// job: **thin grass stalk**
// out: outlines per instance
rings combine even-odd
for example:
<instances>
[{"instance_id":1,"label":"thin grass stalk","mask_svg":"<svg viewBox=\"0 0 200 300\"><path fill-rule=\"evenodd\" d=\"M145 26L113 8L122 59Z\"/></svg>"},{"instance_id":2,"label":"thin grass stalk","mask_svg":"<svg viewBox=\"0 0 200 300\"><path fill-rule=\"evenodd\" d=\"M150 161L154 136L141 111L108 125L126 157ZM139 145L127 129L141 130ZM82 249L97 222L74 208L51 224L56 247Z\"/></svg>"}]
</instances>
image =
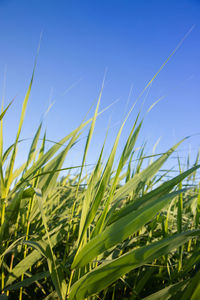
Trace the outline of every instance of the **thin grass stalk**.
<instances>
[{"instance_id":1,"label":"thin grass stalk","mask_svg":"<svg viewBox=\"0 0 200 300\"><path fill-rule=\"evenodd\" d=\"M197 200L196 212L195 219L195 228L198 228L199 226L200 212L200 184L199 184L197 189L198 193Z\"/></svg>"},{"instance_id":2,"label":"thin grass stalk","mask_svg":"<svg viewBox=\"0 0 200 300\"><path fill-rule=\"evenodd\" d=\"M182 231L182 224L183 206L183 193L179 193L181 194L178 197L178 204L177 221L177 229L178 233L181 233ZM182 268L183 252L183 247L185 246L180 246L179 249L179 255L178 268L178 272L180 272ZM182 173L180 160L178 156L179 173L181 174ZM179 190L182 190L182 182L180 182L178 188L179 186Z\"/></svg>"}]
</instances>

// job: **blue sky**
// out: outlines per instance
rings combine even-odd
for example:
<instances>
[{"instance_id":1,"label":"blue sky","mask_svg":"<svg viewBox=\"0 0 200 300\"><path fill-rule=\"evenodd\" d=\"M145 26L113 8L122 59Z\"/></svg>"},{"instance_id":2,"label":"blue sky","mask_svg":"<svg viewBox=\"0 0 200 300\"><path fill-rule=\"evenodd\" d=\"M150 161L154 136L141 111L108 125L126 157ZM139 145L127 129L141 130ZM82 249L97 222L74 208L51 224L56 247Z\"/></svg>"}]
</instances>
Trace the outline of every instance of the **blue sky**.
<instances>
[{"instance_id":1,"label":"blue sky","mask_svg":"<svg viewBox=\"0 0 200 300\"><path fill-rule=\"evenodd\" d=\"M101 104L101 110L117 99L120 100L101 116L98 120L93 141L88 158L88 163L95 162L106 133L107 127L110 119L110 128L105 155L109 153L110 148L125 114L142 90L192 26L196 25L193 30L138 103L135 110L129 119L124 129L120 148L122 146L145 96L146 100L143 110L143 114L153 102L164 96L163 100L157 105L145 119L138 145L147 140L148 144L147 149L150 153L159 136L161 138L157 151L162 153L185 136L196 134L200 132L199 118L200 101L200 1L194 0L170 1L158 1L92 0L77 1L33 0L0 0L0 95L5 94L6 104L16 95L15 101L5 119L5 145L9 147L15 136L22 102L30 79L37 47L41 32L43 32L40 51L32 91L21 138L31 138L50 103L54 102L53 107L45 118L44 123L48 138L57 141L77 126L85 116L90 107L97 99L105 71L107 69L106 81ZM184 156L190 147L192 159L200 146L198 135L192 137L180 147L180 155ZM81 142L76 147L68 163L74 164L79 162L82 154ZM19 162L24 158L27 141L19 152ZM132 93L127 106L127 99L132 85Z\"/></svg>"}]
</instances>

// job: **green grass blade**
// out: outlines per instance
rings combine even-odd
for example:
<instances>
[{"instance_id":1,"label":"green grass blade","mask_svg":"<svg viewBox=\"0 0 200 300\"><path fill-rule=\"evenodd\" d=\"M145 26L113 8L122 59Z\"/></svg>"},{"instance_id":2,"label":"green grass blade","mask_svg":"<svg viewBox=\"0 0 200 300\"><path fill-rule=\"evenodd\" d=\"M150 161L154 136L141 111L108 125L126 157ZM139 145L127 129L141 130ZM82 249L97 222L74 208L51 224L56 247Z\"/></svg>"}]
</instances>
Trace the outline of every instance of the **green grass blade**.
<instances>
[{"instance_id":1,"label":"green grass blade","mask_svg":"<svg viewBox=\"0 0 200 300\"><path fill-rule=\"evenodd\" d=\"M89 119L89 120L83 123L74 130L69 134L63 138L57 143L50 148L47 152L40 156L39 157L37 161L26 171L22 178L15 186L12 191L13 194L19 188L23 182L27 180L31 180L32 178L40 168L44 166L63 145L70 139L76 136L77 133L79 135L75 138L78 138L82 132L80 131L83 130L92 120L92 118ZM108 106L103 110L98 113L98 117L101 114L111 106Z\"/></svg>"},{"instance_id":2,"label":"green grass blade","mask_svg":"<svg viewBox=\"0 0 200 300\"><path fill-rule=\"evenodd\" d=\"M24 280L17 283L9 286L10 287L5 288L5 291L8 291L20 289L22 287L27 287L34 283L35 282L49 277L50 275L48 271L44 272L38 273L37 274L32 276L29 278L24 279Z\"/></svg>"},{"instance_id":3,"label":"green grass blade","mask_svg":"<svg viewBox=\"0 0 200 300\"><path fill-rule=\"evenodd\" d=\"M24 167L24 172L23 172L24 174L27 169L29 165L32 161L35 155L38 141L39 140L42 124L41 122L40 124L33 139L28 155L28 156L25 168Z\"/></svg>"},{"instance_id":4,"label":"green grass blade","mask_svg":"<svg viewBox=\"0 0 200 300\"><path fill-rule=\"evenodd\" d=\"M199 300L200 290L200 271L197 271L195 275L189 282L183 293L183 295L179 298L182 300L189 300L187 299L194 300Z\"/></svg>"},{"instance_id":5,"label":"green grass blade","mask_svg":"<svg viewBox=\"0 0 200 300\"><path fill-rule=\"evenodd\" d=\"M95 294L99 292L107 287L118 279L125 274L136 268L154 260L176 248L183 244L192 238L198 236L200 233L199 229L198 230L190 231L179 234L173 236L140 248L133 250L110 262L104 264L96 268L92 271L88 273L75 283L72 287L70 293L69 300L82 300L86 298L91 295Z\"/></svg>"},{"instance_id":6,"label":"green grass blade","mask_svg":"<svg viewBox=\"0 0 200 300\"><path fill-rule=\"evenodd\" d=\"M98 114L98 113L100 102L102 95L104 84L105 78L104 78L98 100L94 115L92 120L90 128L89 133L87 137L86 143L83 156L82 162L82 166L80 171L78 183L77 187L77 191L76 194L78 192L80 181L85 163L86 158L88 150L92 137L94 130L95 125Z\"/></svg>"},{"instance_id":7,"label":"green grass blade","mask_svg":"<svg viewBox=\"0 0 200 300\"><path fill-rule=\"evenodd\" d=\"M50 274L55 287L60 300L64 300L66 295L67 287L62 270L54 254L53 249L53 245L50 237L45 214L43 207L43 198L40 190L39 189L35 189L36 195L38 201L38 205L41 213L43 224L45 228L46 233L48 242L48 246L46 247L46 251L45 253L47 257L47 260Z\"/></svg>"},{"instance_id":8,"label":"green grass blade","mask_svg":"<svg viewBox=\"0 0 200 300\"><path fill-rule=\"evenodd\" d=\"M95 186L96 185L98 180L99 180L99 175L101 166L101 162L104 148L105 142L101 150L101 152L97 163L95 167L94 171L91 175L90 179L85 195L83 202L81 216L79 227L79 234L77 244L80 245L83 239L84 234L86 231L84 228L85 222L87 218L87 216L89 212L92 199L92 195L94 194Z\"/></svg>"},{"instance_id":9,"label":"green grass blade","mask_svg":"<svg viewBox=\"0 0 200 300\"><path fill-rule=\"evenodd\" d=\"M17 150L17 146L23 123L29 98L33 82L34 74L35 73L36 61L35 62L34 68L33 70L31 80L29 85L28 90L25 97L23 102L21 114L19 124L15 141L13 150L7 170L6 174L5 183L6 189L5 196L6 196L9 190L12 179L13 171L16 155Z\"/></svg>"},{"instance_id":10,"label":"green grass blade","mask_svg":"<svg viewBox=\"0 0 200 300\"><path fill-rule=\"evenodd\" d=\"M145 207L138 210L130 213L109 226L101 233L87 243L75 257L73 262L72 267L73 268L81 267L92 261L95 257L121 242L139 230L143 226L148 222L167 205L170 203L173 198L179 195L183 191L178 191L165 195L164 197L155 200L151 203L146 205Z\"/></svg>"},{"instance_id":11,"label":"green grass blade","mask_svg":"<svg viewBox=\"0 0 200 300\"><path fill-rule=\"evenodd\" d=\"M188 282L188 280L184 280L186 281L179 282L175 284L169 286L151 295L144 298L142 299L145 300L164 300L173 299L173 297L175 297L177 293L181 293L179 292L184 289Z\"/></svg>"},{"instance_id":12,"label":"green grass blade","mask_svg":"<svg viewBox=\"0 0 200 300\"><path fill-rule=\"evenodd\" d=\"M5 211L5 213L6 217L4 221L1 225L0 230L0 243L2 242L6 235L7 236L9 234L9 230L12 224L15 224L17 217L19 213L19 208L22 197L23 192L23 188L16 193L11 202L7 207Z\"/></svg>"},{"instance_id":13,"label":"green grass blade","mask_svg":"<svg viewBox=\"0 0 200 300\"><path fill-rule=\"evenodd\" d=\"M3 173L3 118L8 109L14 100L14 98L8 105L4 111L3 108L3 100L2 103L2 108L1 112L2 110L0 117L0 170L1 192L0 192L2 196L5 194L5 185Z\"/></svg>"},{"instance_id":14,"label":"green grass blade","mask_svg":"<svg viewBox=\"0 0 200 300\"><path fill-rule=\"evenodd\" d=\"M85 233L88 227L91 223L93 220L95 216L101 201L103 199L104 193L105 191L110 178L111 172L112 174L112 169L116 152L120 137L124 126L127 120L135 105L135 103L134 103L127 115L118 133L109 157L106 164L97 193L92 203L90 211L89 210L82 232L82 236L79 238L82 239L82 237Z\"/></svg>"},{"instance_id":15,"label":"green grass blade","mask_svg":"<svg viewBox=\"0 0 200 300\"><path fill-rule=\"evenodd\" d=\"M149 180L154 176L152 175L156 174L161 167L166 161L168 158L184 140L181 140L181 141L171 148L164 154L158 159L150 165L144 170L138 174L137 174L119 189L116 193L113 201L116 201L121 198L126 196L137 187L138 187L139 184L143 184L148 180Z\"/></svg>"},{"instance_id":16,"label":"green grass blade","mask_svg":"<svg viewBox=\"0 0 200 300\"><path fill-rule=\"evenodd\" d=\"M55 172L55 170L60 170L65 160L66 156L68 152L79 137L79 133L78 135L75 134L71 139L67 146L66 145L65 149L49 162L45 165L42 171L43 175L43 176L40 177L38 183L38 187L42 189L43 197L46 197L51 190L55 187L57 178L58 178L59 174L59 172ZM46 172L46 176L45 174Z\"/></svg>"},{"instance_id":17,"label":"green grass blade","mask_svg":"<svg viewBox=\"0 0 200 300\"><path fill-rule=\"evenodd\" d=\"M198 169L200 168L200 164L184 172L177 176L172 179L165 182L157 188L140 198L124 207L117 212L114 213L115 210L117 205L116 206L114 205L111 209L111 216L108 222L108 226L109 225L124 216L130 213L130 211L136 210L151 201L156 200L154 199L162 196L169 192L178 184Z\"/></svg>"},{"instance_id":18,"label":"green grass blade","mask_svg":"<svg viewBox=\"0 0 200 300\"><path fill-rule=\"evenodd\" d=\"M116 190L117 183L119 182L119 177L122 170L124 166L132 152L138 137L143 121L142 120L136 129L135 129L137 121L139 117L139 113L138 115L132 129L125 146L122 153L118 166L110 191L109 197L107 198L105 207L101 216L96 224L93 235L94 236L101 232L104 226L104 223L108 212L109 206L113 198L115 190Z\"/></svg>"},{"instance_id":19,"label":"green grass blade","mask_svg":"<svg viewBox=\"0 0 200 300\"><path fill-rule=\"evenodd\" d=\"M0 115L0 122L2 120L5 114L13 102L15 100L13 99L7 106Z\"/></svg>"},{"instance_id":20,"label":"green grass blade","mask_svg":"<svg viewBox=\"0 0 200 300\"><path fill-rule=\"evenodd\" d=\"M34 250L23 259L19 261L13 269L11 274L9 274L9 275L6 282L6 287L10 285L16 280L24 273L30 268L38 261L42 258L42 254L36 250ZM49 232L51 235L51 242L53 247L63 238L60 232L62 226L60 224L56 232L52 234ZM48 241L47 240L47 236L45 236L43 237L44 241ZM46 242L44 245L48 246L48 243ZM45 253L47 249L44 249L44 251Z\"/></svg>"}]
</instances>

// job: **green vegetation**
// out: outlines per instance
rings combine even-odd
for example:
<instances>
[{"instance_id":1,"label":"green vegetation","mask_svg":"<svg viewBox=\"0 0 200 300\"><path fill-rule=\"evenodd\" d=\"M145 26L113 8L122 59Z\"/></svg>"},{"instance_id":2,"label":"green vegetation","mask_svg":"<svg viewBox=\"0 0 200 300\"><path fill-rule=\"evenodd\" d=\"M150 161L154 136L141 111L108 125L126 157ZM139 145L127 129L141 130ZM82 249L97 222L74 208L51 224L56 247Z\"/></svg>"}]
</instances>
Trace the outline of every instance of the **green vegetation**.
<instances>
[{"instance_id":1,"label":"green vegetation","mask_svg":"<svg viewBox=\"0 0 200 300\"><path fill-rule=\"evenodd\" d=\"M135 146L143 121L138 113L117 164L115 157L123 127L133 107L128 114L119 131L110 154L105 165L102 160L104 145L103 145L97 162L90 174L85 175L84 171L87 155L99 110L101 91L93 118L83 122L76 129L46 151L46 138L45 133L40 144L42 123L40 124L31 144L26 163L15 170L15 164L19 139L33 80L33 76L23 104L20 121L15 141L7 150L3 152L3 122L10 104L0 114L0 184L1 188L0 199L0 259L1 299L74 299L78 300L85 299L199 299L200 289L199 219L200 213L200 191L196 176L199 166L199 156L193 166L184 171L179 160L179 175L169 179L170 170L166 170L161 176L159 171L168 158L183 141L179 142L165 153L156 156L146 164L144 154L144 145L136 155ZM89 123L90 125L81 166L77 167L78 175L71 175L69 166L66 176L60 179L59 175L68 152L73 151L73 147Z\"/></svg>"}]
</instances>

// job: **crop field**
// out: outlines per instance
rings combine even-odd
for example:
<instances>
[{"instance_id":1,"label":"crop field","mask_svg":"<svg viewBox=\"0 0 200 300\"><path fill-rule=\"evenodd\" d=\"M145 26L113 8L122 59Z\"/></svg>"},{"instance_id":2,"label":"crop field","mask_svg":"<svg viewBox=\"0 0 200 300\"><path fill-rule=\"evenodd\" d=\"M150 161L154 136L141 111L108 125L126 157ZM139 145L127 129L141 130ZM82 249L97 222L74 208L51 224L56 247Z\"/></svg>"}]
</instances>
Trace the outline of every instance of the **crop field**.
<instances>
[{"instance_id":1,"label":"crop field","mask_svg":"<svg viewBox=\"0 0 200 300\"><path fill-rule=\"evenodd\" d=\"M139 151L134 151L143 121L139 112L133 124L118 161L116 155L124 125L134 107L130 110L120 128L106 161L103 161L105 142L99 150L100 155L91 172L85 172L88 150L91 143L96 121L101 112L99 108L101 97L101 92L92 118L82 122L76 129L46 150L46 135L41 136L42 123L39 126L32 141L24 164L16 168L18 144L34 76L34 72L24 100L19 124L13 144L7 149L3 149L3 122L9 112L10 103L7 107L2 107L0 117L0 268L1 293L0 299L67 299L71 300L96 299L127 299L164 300L168 299L197 300L200 294L200 260L199 243L200 231L199 223L200 211L200 192L198 179L199 159L198 153L195 163L183 167L176 152L179 146L185 139L179 141L164 153L145 156L145 146L140 147ZM82 135L89 127L81 165L63 168L66 157ZM162 168L170 155L176 155L179 168L178 173ZM65 172L63 177L59 176L61 171Z\"/></svg>"}]
</instances>

